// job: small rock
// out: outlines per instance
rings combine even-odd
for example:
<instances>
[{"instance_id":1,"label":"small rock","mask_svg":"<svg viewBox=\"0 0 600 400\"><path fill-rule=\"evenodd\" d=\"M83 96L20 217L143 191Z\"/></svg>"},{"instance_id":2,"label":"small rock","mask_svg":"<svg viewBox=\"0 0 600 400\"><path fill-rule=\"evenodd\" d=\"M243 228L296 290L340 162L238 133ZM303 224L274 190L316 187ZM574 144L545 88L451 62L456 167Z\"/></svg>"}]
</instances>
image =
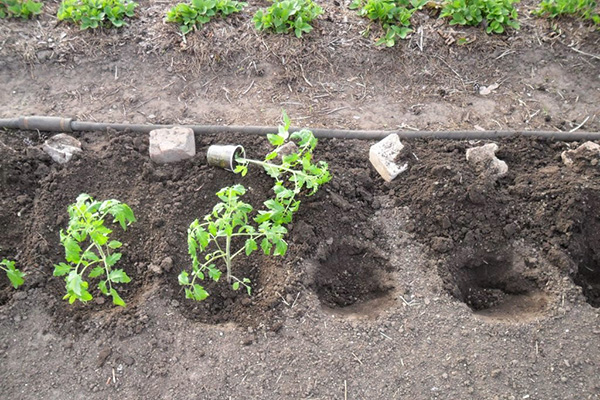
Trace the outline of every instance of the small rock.
<instances>
[{"instance_id":1,"label":"small rock","mask_svg":"<svg viewBox=\"0 0 600 400\"><path fill-rule=\"evenodd\" d=\"M254 341L255 339L254 335L247 335L242 341L242 345L247 346L251 345Z\"/></svg>"},{"instance_id":2,"label":"small rock","mask_svg":"<svg viewBox=\"0 0 600 400\"><path fill-rule=\"evenodd\" d=\"M561 158L564 164L569 167L573 166L577 159L585 159L590 161L600 159L600 145L591 141L587 141L577 148L578 149L565 151L561 154Z\"/></svg>"},{"instance_id":3,"label":"small rock","mask_svg":"<svg viewBox=\"0 0 600 400\"><path fill-rule=\"evenodd\" d=\"M509 171L506 162L498 159L495 154L498 149L498 145L494 143L490 143L485 145L467 149L466 154L466 159L477 171L482 172L491 177L496 178L504 176Z\"/></svg>"},{"instance_id":4,"label":"small rock","mask_svg":"<svg viewBox=\"0 0 600 400\"><path fill-rule=\"evenodd\" d=\"M102 296L98 296L94 298L94 302L99 305L101 305L105 303L105 298Z\"/></svg>"},{"instance_id":5,"label":"small rock","mask_svg":"<svg viewBox=\"0 0 600 400\"><path fill-rule=\"evenodd\" d=\"M96 364L98 368L101 368L105 363L108 358L112 353L112 349L109 347L105 347L100 350L100 351L97 358Z\"/></svg>"},{"instance_id":6,"label":"small rock","mask_svg":"<svg viewBox=\"0 0 600 400\"><path fill-rule=\"evenodd\" d=\"M19 205L24 205L30 202L31 202L31 198L28 195L24 194L16 197L16 200Z\"/></svg>"},{"instance_id":7,"label":"small rock","mask_svg":"<svg viewBox=\"0 0 600 400\"><path fill-rule=\"evenodd\" d=\"M150 132L149 145L149 152L151 160L157 163L168 163L181 161L192 157L196 154L194 133L191 128L179 127L175 127L167 129L157 129Z\"/></svg>"},{"instance_id":8,"label":"small rock","mask_svg":"<svg viewBox=\"0 0 600 400\"><path fill-rule=\"evenodd\" d=\"M243 299L242 297L241 304L244 306L248 306L252 303L251 302L250 298L246 297L244 297Z\"/></svg>"},{"instance_id":9,"label":"small rock","mask_svg":"<svg viewBox=\"0 0 600 400\"><path fill-rule=\"evenodd\" d=\"M160 266L153 263L151 263L150 265L149 263L148 270L151 272L157 275L159 275L163 272Z\"/></svg>"},{"instance_id":10,"label":"small rock","mask_svg":"<svg viewBox=\"0 0 600 400\"><path fill-rule=\"evenodd\" d=\"M180 306L179 305L179 301L178 301L174 299L174 300L171 301L171 306L176 307Z\"/></svg>"},{"instance_id":11,"label":"small rock","mask_svg":"<svg viewBox=\"0 0 600 400\"><path fill-rule=\"evenodd\" d=\"M160 268L165 271L168 272L170 272L173 266L173 260L171 257L167 257L163 259L160 265Z\"/></svg>"},{"instance_id":12,"label":"small rock","mask_svg":"<svg viewBox=\"0 0 600 400\"><path fill-rule=\"evenodd\" d=\"M432 241L432 246L433 250L441 253L445 253L449 251L453 248L453 240L449 238L439 237L435 237Z\"/></svg>"},{"instance_id":13,"label":"small rock","mask_svg":"<svg viewBox=\"0 0 600 400\"><path fill-rule=\"evenodd\" d=\"M500 369L496 369L491 372L491 376L492 378L496 378L501 374L501 370Z\"/></svg>"},{"instance_id":14,"label":"small rock","mask_svg":"<svg viewBox=\"0 0 600 400\"><path fill-rule=\"evenodd\" d=\"M369 156L369 160L373 166L386 182L390 182L409 167L407 162L402 165L398 165L396 161L404 147L397 134L392 134L370 147Z\"/></svg>"},{"instance_id":15,"label":"small rock","mask_svg":"<svg viewBox=\"0 0 600 400\"><path fill-rule=\"evenodd\" d=\"M133 365L135 361L134 358L128 355L125 355L121 357L121 358L124 364L125 364L128 366L129 366Z\"/></svg>"},{"instance_id":16,"label":"small rock","mask_svg":"<svg viewBox=\"0 0 600 400\"><path fill-rule=\"evenodd\" d=\"M43 149L56 163L63 164L71 160L74 155L82 152L80 141L66 134L58 134L46 140L43 145Z\"/></svg>"},{"instance_id":17,"label":"small rock","mask_svg":"<svg viewBox=\"0 0 600 400\"><path fill-rule=\"evenodd\" d=\"M341 196L331 191L330 196L331 200L334 205L341 209L345 211L352 209L352 204L345 199Z\"/></svg>"},{"instance_id":18,"label":"small rock","mask_svg":"<svg viewBox=\"0 0 600 400\"><path fill-rule=\"evenodd\" d=\"M27 297L27 292L23 291L19 291L13 295L13 299L18 301L25 300Z\"/></svg>"}]
</instances>

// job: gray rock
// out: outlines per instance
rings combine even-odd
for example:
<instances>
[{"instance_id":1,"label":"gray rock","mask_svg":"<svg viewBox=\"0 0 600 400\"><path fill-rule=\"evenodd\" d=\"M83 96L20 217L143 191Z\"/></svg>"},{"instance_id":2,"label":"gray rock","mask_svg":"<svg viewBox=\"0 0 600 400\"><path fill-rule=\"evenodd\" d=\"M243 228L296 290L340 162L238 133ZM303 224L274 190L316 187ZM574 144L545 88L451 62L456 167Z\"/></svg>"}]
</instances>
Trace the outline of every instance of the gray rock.
<instances>
[{"instance_id":1,"label":"gray rock","mask_svg":"<svg viewBox=\"0 0 600 400\"><path fill-rule=\"evenodd\" d=\"M408 168L408 162L401 165L397 164L396 160L404 147L397 134L392 134L370 147L369 156L369 160L373 166L386 182L390 182L403 172Z\"/></svg>"},{"instance_id":2,"label":"gray rock","mask_svg":"<svg viewBox=\"0 0 600 400\"><path fill-rule=\"evenodd\" d=\"M194 133L191 128L179 127L174 127L167 129L158 129L150 132L149 147L150 158L155 162L161 164L181 161L192 157L196 154Z\"/></svg>"},{"instance_id":3,"label":"gray rock","mask_svg":"<svg viewBox=\"0 0 600 400\"><path fill-rule=\"evenodd\" d=\"M466 156L467 161L479 172L481 172L491 177L498 178L504 176L509 171L506 162L498 159L495 154L498 149L498 145L494 143L490 143L485 145L467 149Z\"/></svg>"},{"instance_id":4,"label":"gray rock","mask_svg":"<svg viewBox=\"0 0 600 400\"><path fill-rule=\"evenodd\" d=\"M71 160L74 155L82 152L80 141L66 134L58 134L46 140L43 146L43 149L56 163L63 164Z\"/></svg>"}]
</instances>

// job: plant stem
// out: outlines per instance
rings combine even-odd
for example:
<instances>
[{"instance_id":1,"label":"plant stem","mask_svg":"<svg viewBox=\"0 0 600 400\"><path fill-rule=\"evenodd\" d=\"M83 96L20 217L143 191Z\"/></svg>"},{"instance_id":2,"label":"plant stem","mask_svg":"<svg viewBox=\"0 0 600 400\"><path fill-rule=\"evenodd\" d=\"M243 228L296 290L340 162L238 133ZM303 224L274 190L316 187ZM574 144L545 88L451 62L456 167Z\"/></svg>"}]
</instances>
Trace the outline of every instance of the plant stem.
<instances>
[{"instance_id":1,"label":"plant stem","mask_svg":"<svg viewBox=\"0 0 600 400\"><path fill-rule=\"evenodd\" d=\"M231 259L230 250L231 240L231 236L228 235L226 238L226 250L225 259L227 270L227 279L228 283L231 283Z\"/></svg>"}]
</instances>

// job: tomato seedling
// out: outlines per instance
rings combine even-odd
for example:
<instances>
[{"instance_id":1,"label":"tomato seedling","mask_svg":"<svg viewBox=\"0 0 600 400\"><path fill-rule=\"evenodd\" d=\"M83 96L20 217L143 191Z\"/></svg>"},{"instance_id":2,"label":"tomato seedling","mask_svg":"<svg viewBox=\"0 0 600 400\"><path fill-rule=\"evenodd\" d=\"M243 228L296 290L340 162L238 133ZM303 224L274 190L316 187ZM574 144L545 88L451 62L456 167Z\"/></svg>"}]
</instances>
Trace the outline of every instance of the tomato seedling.
<instances>
[{"instance_id":1,"label":"tomato seedling","mask_svg":"<svg viewBox=\"0 0 600 400\"><path fill-rule=\"evenodd\" d=\"M11 283L15 289L19 288L24 282L24 278L26 274L21 271L15 267L15 262L3 258L0 262L0 269L4 271Z\"/></svg>"},{"instance_id":2,"label":"tomato seedling","mask_svg":"<svg viewBox=\"0 0 600 400\"><path fill-rule=\"evenodd\" d=\"M136 220L132 211L129 206L116 200L97 201L87 194L80 194L77 198L75 203L67 207L70 218L66 231L60 230L60 240L65 249L65 261L54 265L54 276L65 276L67 294L63 297L71 304L78 300L84 303L94 298L88 289L89 285L85 278L100 278L98 288L102 294L112 297L113 304L125 307L125 303L119 295L113 284L131 282L130 277L121 269L114 269L115 264L121 259L122 254L114 251L122 247L122 243L116 240L111 240L110 235L113 231L105 226L105 218L110 215L114 218L113 223L118 222L123 230Z\"/></svg>"},{"instance_id":3,"label":"tomato seedling","mask_svg":"<svg viewBox=\"0 0 600 400\"><path fill-rule=\"evenodd\" d=\"M241 197L246 193L246 189L240 184L222 189L216 194L221 201L214 206L212 212L203 218L203 222L196 220L188 228L188 251L192 260L192 272L182 271L179 276L179 284L185 287L186 298L201 301L210 295L197 281L202 281L207 276L216 282L220 279L222 273L217 264L224 264L228 283L237 291L242 285L251 294L250 280L246 278L239 278L232 273L232 261L241 254L248 256L260 247L265 255L282 256L286 254L288 245L284 238L288 231L286 225L292 222L293 215L298 209L301 201L296 198L305 189L308 195L314 195L321 186L331 179L326 162L313 163L313 152L318 142L311 131L304 129L289 135L290 120L284 112L284 126L279 126L279 134L269 134L268 139L275 149L267 155L263 161L238 157L235 172L245 176L250 164L261 166L275 181L273 188L274 197L263 202L264 208L255 213L251 205L242 201ZM289 141L294 143L290 152ZM274 162L279 157L280 163ZM284 145L287 149L284 155Z\"/></svg>"}]
</instances>

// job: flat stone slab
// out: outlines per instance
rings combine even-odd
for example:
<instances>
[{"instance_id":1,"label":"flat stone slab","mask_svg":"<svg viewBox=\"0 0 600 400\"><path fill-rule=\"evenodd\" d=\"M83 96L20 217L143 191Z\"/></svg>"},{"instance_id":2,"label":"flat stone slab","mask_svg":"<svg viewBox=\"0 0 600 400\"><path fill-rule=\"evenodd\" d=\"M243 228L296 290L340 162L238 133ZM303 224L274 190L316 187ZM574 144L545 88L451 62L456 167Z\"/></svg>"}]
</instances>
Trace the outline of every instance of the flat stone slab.
<instances>
[{"instance_id":1,"label":"flat stone slab","mask_svg":"<svg viewBox=\"0 0 600 400\"><path fill-rule=\"evenodd\" d=\"M369 158L370 161L373 166L386 182L390 182L403 172L408 168L408 162L400 165L396 161L404 147L397 134L390 134L390 135L370 147Z\"/></svg>"},{"instance_id":2,"label":"flat stone slab","mask_svg":"<svg viewBox=\"0 0 600 400\"><path fill-rule=\"evenodd\" d=\"M181 127L174 127L166 129L157 129L150 132L149 145L149 154L152 161L162 164L176 162L191 158L196 154L194 133L191 128Z\"/></svg>"},{"instance_id":3,"label":"flat stone slab","mask_svg":"<svg viewBox=\"0 0 600 400\"><path fill-rule=\"evenodd\" d=\"M43 151L49 155L54 161L60 164L64 164L71 160L74 155L82 152L81 146L81 142L73 137L66 134L58 134L51 137L45 141L42 147Z\"/></svg>"},{"instance_id":4,"label":"flat stone slab","mask_svg":"<svg viewBox=\"0 0 600 400\"><path fill-rule=\"evenodd\" d=\"M498 178L504 176L508 171L508 167L505 161L498 159L495 154L498 149L498 145L494 143L490 143L485 145L467 149L466 154L466 159L477 171L485 173L488 176Z\"/></svg>"}]
</instances>

